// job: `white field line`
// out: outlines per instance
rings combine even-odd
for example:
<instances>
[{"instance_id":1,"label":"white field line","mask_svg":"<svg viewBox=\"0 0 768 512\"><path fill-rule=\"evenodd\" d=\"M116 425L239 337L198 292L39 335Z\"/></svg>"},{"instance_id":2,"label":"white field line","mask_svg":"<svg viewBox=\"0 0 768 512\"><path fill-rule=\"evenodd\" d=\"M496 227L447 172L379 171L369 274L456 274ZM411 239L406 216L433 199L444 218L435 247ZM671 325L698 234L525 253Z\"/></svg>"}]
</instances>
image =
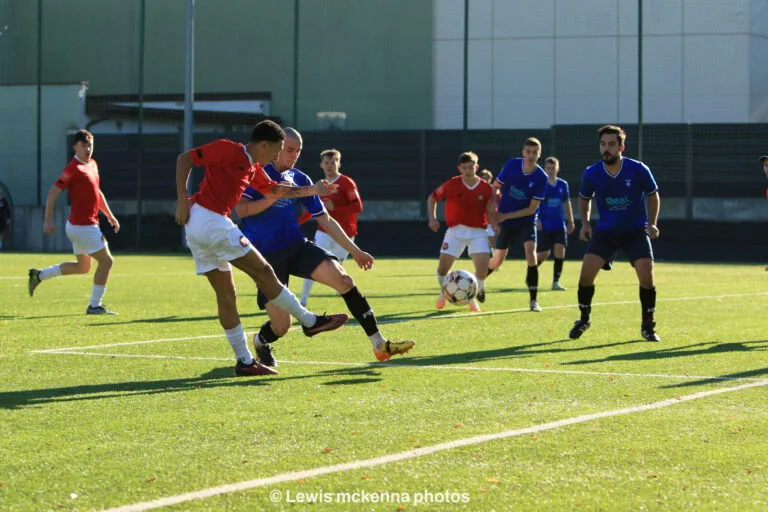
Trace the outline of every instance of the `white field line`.
<instances>
[{"instance_id":1,"label":"white field line","mask_svg":"<svg viewBox=\"0 0 768 512\"><path fill-rule=\"evenodd\" d=\"M148 276L155 277L167 276L172 277L184 276L193 277L195 276L194 267L190 267L190 272L180 273L166 273L162 272L158 273L135 273L129 274L115 273L110 273L110 278L119 277L117 278L127 277L131 278ZM0 280L22 280L27 281L29 276L23 275L21 276L0 276ZM67 279L78 278L87 278L92 279L92 274L85 274L83 275L77 275L67 276Z\"/></svg>"},{"instance_id":2,"label":"white field line","mask_svg":"<svg viewBox=\"0 0 768 512\"><path fill-rule=\"evenodd\" d=\"M486 367L439 365L400 364L396 363L376 363L329 361L296 361L276 360L281 364L312 366L365 367L373 368L386 367L419 370L434 370L463 371L467 372L476 371L523 373L561 374L572 375L645 378L656 379L731 381L762 381L763 379L756 377L734 377L666 374L608 372L599 372L572 370L544 369L509 367ZM125 354L98 352L75 351L68 349L64 349L60 352L52 351L37 351L33 353L40 353L60 355L74 355L104 357L138 359L188 360L211 361L224 361L231 362L233 358L160 355L148 354Z\"/></svg>"},{"instance_id":3,"label":"white field line","mask_svg":"<svg viewBox=\"0 0 768 512\"><path fill-rule=\"evenodd\" d=\"M31 353L60 353L72 351L131 345L145 344L215 338L223 335L207 335L125 342L79 347L48 349L31 351ZM467 317L479 317L485 315L494 315L529 311L528 307L515 309L471 313L461 313L429 317L418 317L379 321L379 324L386 324L435 320L446 320ZM766 296L768 292L754 292L756 293L734 294L659 299L656 301L678 301L701 300L758 296ZM613 302L594 303L592 307L631 304L636 304L640 301L619 301ZM556 309L576 308L576 305L559 305L545 308L545 310Z\"/></svg>"},{"instance_id":4,"label":"white field line","mask_svg":"<svg viewBox=\"0 0 768 512\"><path fill-rule=\"evenodd\" d=\"M561 428L568 426L606 418L665 408L674 405L726 393L768 385L768 379L736 386L701 392L643 405L578 416L518 429L466 438L401 452L379 457L305 470L285 473L231 484L227 484L173 496L108 509L103 512L139 512L192 501L204 499L228 493L237 492L340 472L372 467L417 458L452 449Z\"/></svg>"}]
</instances>

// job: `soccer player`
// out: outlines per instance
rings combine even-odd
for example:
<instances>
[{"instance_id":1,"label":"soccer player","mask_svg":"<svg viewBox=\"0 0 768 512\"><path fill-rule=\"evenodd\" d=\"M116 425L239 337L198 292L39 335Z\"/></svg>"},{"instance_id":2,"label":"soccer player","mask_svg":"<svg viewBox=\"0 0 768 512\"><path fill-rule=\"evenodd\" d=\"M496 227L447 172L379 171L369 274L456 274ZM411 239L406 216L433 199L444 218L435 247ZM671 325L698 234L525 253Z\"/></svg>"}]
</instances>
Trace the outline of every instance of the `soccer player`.
<instances>
[{"instance_id":1,"label":"soccer player","mask_svg":"<svg viewBox=\"0 0 768 512\"><path fill-rule=\"evenodd\" d=\"M545 171L548 177L548 182L545 200L540 204L537 222L537 260L539 266L546 260L552 250L554 251L554 265L552 290L563 291L567 289L558 283L562 273L567 243L567 238L574 230L574 220L570 197L569 186L566 181L558 177L559 169L559 161L556 157L550 156L545 159Z\"/></svg>"},{"instance_id":2,"label":"soccer player","mask_svg":"<svg viewBox=\"0 0 768 512\"><path fill-rule=\"evenodd\" d=\"M490 222L486 228L489 245L489 251L491 258L493 255L493 248L495 244L496 233L493 225ZM493 187L493 175L490 170L486 169L482 169L478 174L481 179ZM494 198L496 198L496 191L494 191Z\"/></svg>"},{"instance_id":3,"label":"soccer player","mask_svg":"<svg viewBox=\"0 0 768 512\"><path fill-rule=\"evenodd\" d=\"M66 226L66 235L71 242L77 261L58 264L40 270L33 268L28 271L28 290L31 297L42 281L64 275L84 274L90 271L92 259L96 260L98 265L94 274L91 299L85 314L116 314L107 310L102 303L113 261L107 242L99 227L98 215L100 210L106 217L116 234L120 230L120 224L113 214L100 187L100 180L98 166L95 160L91 158L94 150L94 137L88 130L79 130L74 137L74 157L48 192L45 209L45 217L43 229L45 234L52 234L57 230L54 222L55 206L58 197L65 190L69 191L71 210Z\"/></svg>"},{"instance_id":4,"label":"soccer player","mask_svg":"<svg viewBox=\"0 0 768 512\"><path fill-rule=\"evenodd\" d=\"M493 190L490 185L476 174L479 167L477 154L470 152L464 152L459 156L458 163L459 176L455 176L437 187L427 198L427 212L429 220L429 228L436 232L440 229L440 223L436 217L436 203L445 199L445 218L448 228L445 234L440 253L437 271L438 284L441 290L436 303L436 309L443 309L446 301L442 285L454 262L466 249L474 264L478 284L477 301L485 302L485 280L487 276L490 257L487 242L487 226L495 224L495 215L496 203ZM469 309L474 312L480 311L480 307L473 298L469 303Z\"/></svg>"},{"instance_id":5,"label":"soccer player","mask_svg":"<svg viewBox=\"0 0 768 512\"><path fill-rule=\"evenodd\" d=\"M659 236L657 224L660 205L658 187L650 170L644 163L621 156L625 148L626 134L619 126L607 125L599 129L599 145L602 159L585 170L579 192L579 207L582 225L579 237L588 243L581 270L578 289L578 302L582 317L575 322L569 334L570 339L578 339L591 325L591 304L595 289L594 282L599 271L619 250L623 250L634 266L639 282L639 293L641 305L641 335L646 341L658 342L661 338L656 334L654 316L656 301L656 291L654 283L654 261L651 241ZM593 197L597 204L599 219L593 231L590 221L591 203Z\"/></svg>"},{"instance_id":6,"label":"soccer player","mask_svg":"<svg viewBox=\"0 0 768 512\"><path fill-rule=\"evenodd\" d=\"M522 150L523 157L510 159L498 174L493 188L500 191L499 198L497 221L500 225L500 231L496 239L494 255L489 265L489 273L501 267L508 253L509 248L519 243L523 244L527 265L526 283L529 290L530 310L539 313L541 309L537 302L538 278L538 270L536 252L536 214L540 203L545 197L548 177L544 171L537 163L541 153L541 142L532 136L525 141Z\"/></svg>"},{"instance_id":7,"label":"soccer player","mask_svg":"<svg viewBox=\"0 0 768 512\"><path fill-rule=\"evenodd\" d=\"M321 152L321 160L320 165L328 182L338 185L338 191L321 199L330 216L340 225L349 239L353 241L358 232L357 227L357 215L363 211L363 204L356 183L349 177L339 172L341 165L341 152L335 149L328 149ZM342 266L349 252L328 234L324 225L319 224L315 237L315 242L317 246L332 254ZM302 305L306 306L314 280L304 278L301 301Z\"/></svg>"},{"instance_id":8,"label":"soccer player","mask_svg":"<svg viewBox=\"0 0 768 512\"><path fill-rule=\"evenodd\" d=\"M390 341L384 338L379 330L373 310L334 255L324 250L305 238L299 227L295 201L264 194L253 187L248 187L236 209L243 222L243 232L257 248L272 267L282 283L288 283L290 275L311 279L334 288L344 300L349 310L358 321L371 342L375 356L380 361L386 361L393 355L406 353L415 345L413 341ZM290 328L292 311L279 309L258 282L258 306L267 311L269 318L254 338L254 345L260 363L268 367L275 367L276 363L270 345L286 334ZM309 189L312 182L308 176L294 167L302 148L302 137L296 129L286 128L285 146L273 163L265 166L264 171L273 180ZM302 202L324 231L349 253L360 267L366 270L372 267L374 260L371 255L359 249L335 220L329 216L318 197L305 197Z\"/></svg>"},{"instance_id":9,"label":"soccer player","mask_svg":"<svg viewBox=\"0 0 768 512\"><path fill-rule=\"evenodd\" d=\"M259 364L251 354L236 305L236 291L231 269L231 264L243 271L259 286L274 305L290 312L302 323L304 334L310 336L341 327L348 319L348 315L316 315L302 307L294 295L278 281L272 268L230 219L231 210L239 201L243 192L249 185L262 190L265 195L272 198L305 196L332 192L337 188L322 180L313 186L298 188L272 181L259 164L270 162L282 149L285 135L282 129L273 121L262 121L254 127L248 144L243 145L223 138L183 153L178 157L176 171L177 200L176 223L186 227L187 242L194 258L197 274L206 276L216 295L220 323L237 359L234 372L236 376L263 375L277 374L275 370ZM206 166L206 171L199 191L190 198L186 196L188 178L193 165Z\"/></svg>"},{"instance_id":10,"label":"soccer player","mask_svg":"<svg viewBox=\"0 0 768 512\"><path fill-rule=\"evenodd\" d=\"M6 232L9 228L11 223L11 219L12 215L11 206L7 199L4 197L2 189L0 189L0 250L2 250L4 237Z\"/></svg>"}]
</instances>

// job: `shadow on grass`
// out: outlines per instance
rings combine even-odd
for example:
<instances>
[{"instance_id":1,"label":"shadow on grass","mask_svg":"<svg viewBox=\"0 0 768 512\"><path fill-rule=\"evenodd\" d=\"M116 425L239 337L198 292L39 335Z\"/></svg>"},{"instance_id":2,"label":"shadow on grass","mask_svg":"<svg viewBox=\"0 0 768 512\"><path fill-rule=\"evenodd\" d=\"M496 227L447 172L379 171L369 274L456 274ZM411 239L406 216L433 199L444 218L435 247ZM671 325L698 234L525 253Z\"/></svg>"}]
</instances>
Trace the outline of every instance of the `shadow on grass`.
<instances>
[{"instance_id":1,"label":"shadow on grass","mask_svg":"<svg viewBox=\"0 0 768 512\"><path fill-rule=\"evenodd\" d=\"M219 318L216 314L211 316L186 317L182 316L171 316L152 318L135 319L121 322L117 321L111 322L100 322L87 324L87 326L110 326L119 325L140 324L144 323L149 324L156 324L180 322L209 321L217 321L218 323ZM265 316L265 312L252 313L240 314L240 318L248 318L260 316Z\"/></svg>"},{"instance_id":2,"label":"shadow on grass","mask_svg":"<svg viewBox=\"0 0 768 512\"><path fill-rule=\"evenodd\" d=\"M750 378L756 378L768 375L768 367L758 369L728 374L713 378L703 379L675 384L660 386L667 389L696 386L721 382L725 380L734 380Z\"/></svg>"}]
</instances>

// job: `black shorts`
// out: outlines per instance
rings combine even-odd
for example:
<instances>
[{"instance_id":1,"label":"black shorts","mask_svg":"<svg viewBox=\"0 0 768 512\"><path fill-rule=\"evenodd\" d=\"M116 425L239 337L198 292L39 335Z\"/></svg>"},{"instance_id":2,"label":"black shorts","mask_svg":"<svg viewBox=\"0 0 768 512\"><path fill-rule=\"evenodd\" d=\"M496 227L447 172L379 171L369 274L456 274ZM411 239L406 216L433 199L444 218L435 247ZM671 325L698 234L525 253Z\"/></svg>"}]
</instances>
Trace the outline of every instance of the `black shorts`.
<instances>
[{"instance_id":1,"label":"black shorts","mask_svg":"<svg viewBox=\"0 0 768 512\"><path fill-rule=\"evenodd\" d=\"M536 231L535 224L526 222L527 223L510 225L504 224L500 224L500 232L496 239L495 248L503 250L508 249L515 245L521 245L530 240L536 243Z\"/></svg>"},{"instance_id":2,"label":"black shorts","mask_svg":"<svg viewBox=\"0 0 768 512\"><path fill-rule=\"evenodd\" d=\"M324 260L336 260L336 257L317 246L314 242L305 239L290 246L262 255L272 267L279 281L284 284L288 284L290 275L310 279L313 272ZM268 299L259 289L257 299L257 303L260 309L264 310Z\"/></svg>"},{"instance_id":3,"label":"black shorts","mask_svg":"<svg viewBox=\"0 0 768 512\"><path fill-rule=\"evenodd\" d=\"M537 230L537 252L550 251L555 244L561 244L567 247L567 233L565 229L554 231L545 231Z\"/></svg>"},{"instance_id":4,"label":"black shorts","mask_svg":"<svg viewBox=\"0 0 768 512\"><path fill-rule=\"evenodd\" d=\"M592 253L600 257L609 262L615 258L619 251L623 251L629 259L631 263L638 259L645 258L654 259L652 246L649 234L647 228L643 227L622 235L612 235L604 232L594 231L586 249L586 253Z\"/></svg>"}]
</instances>

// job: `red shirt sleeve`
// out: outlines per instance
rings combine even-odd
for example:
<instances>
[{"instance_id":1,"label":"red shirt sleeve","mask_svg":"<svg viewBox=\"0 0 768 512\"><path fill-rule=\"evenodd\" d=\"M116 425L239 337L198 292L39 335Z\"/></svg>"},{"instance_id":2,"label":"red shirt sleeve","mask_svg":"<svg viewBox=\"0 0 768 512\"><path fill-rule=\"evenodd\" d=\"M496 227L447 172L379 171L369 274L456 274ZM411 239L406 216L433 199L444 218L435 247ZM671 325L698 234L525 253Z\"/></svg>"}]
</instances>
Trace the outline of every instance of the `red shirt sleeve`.
<instances>
[{"instance_id":1,"label":"red shirt sleeve","mask_svg":"<svg viewBox=\"0 0 768 512\"><path fill-rule=\"evenodd\" d=\"M277 186L279 184L272 180L259 164L255 164L255 171L253 179L250 184L250 187L265 195Z\"/></svg>"},{"instance_id":2,"label":"red shirt sleeve","mask_svg":"<svg viewBox=\"0 0 768 512\"><path fill-rule=\"evenodd\" d=\"M440 201L444 199L447 193L447 189L450 182L445 182L433 191L431 195L435 201Z\"/></svg>"},{"instance_id":3,"label":"red shirt sleeve","mask_svg":"<svg viewBox=\"0 0 768 512\"><path fill-rule=\"evenodd\" d=\"M54 185L64 191L71 183L73 176L72 169L69 164L63 171L59 178L57 180Z\"/></svg>"},{"instance_id":4,"label":"red shirt sleeve","mask_svg":"<svg viewBox=\"0 0 768 512\"><path fill-rule=\"evenodd\" d=\"M190 150L193 164L197 166L217 165L231 159L233 155L233 150L237 150L241 151L240 146L231 141L225 139L221 139Z\"/></svg>"},{"instance_id":5,"label":"red shirt sleeve","mask_svg":"<svg viewBox=\"0 0 768 512\"><path fill-rule=\"evenodd\" d=\"M356 184L352 179L343 181L340 185L340 190L349 202L347 205L334 205L334 212L338 214L352 214L361 213L363 210L363 205Z\"/></svg>"},{"instance_id":6,"label":"red shirt sleeve","mask_svg":"<svg viewBox=\"0 0 768 512\"><path fill-rule=\"evenodd\" d=\"M299 225L303 224L308 221L312 218L312 214L308 211L306 209L298 219L298 221Z\"/></svg>"}]
</instances>

